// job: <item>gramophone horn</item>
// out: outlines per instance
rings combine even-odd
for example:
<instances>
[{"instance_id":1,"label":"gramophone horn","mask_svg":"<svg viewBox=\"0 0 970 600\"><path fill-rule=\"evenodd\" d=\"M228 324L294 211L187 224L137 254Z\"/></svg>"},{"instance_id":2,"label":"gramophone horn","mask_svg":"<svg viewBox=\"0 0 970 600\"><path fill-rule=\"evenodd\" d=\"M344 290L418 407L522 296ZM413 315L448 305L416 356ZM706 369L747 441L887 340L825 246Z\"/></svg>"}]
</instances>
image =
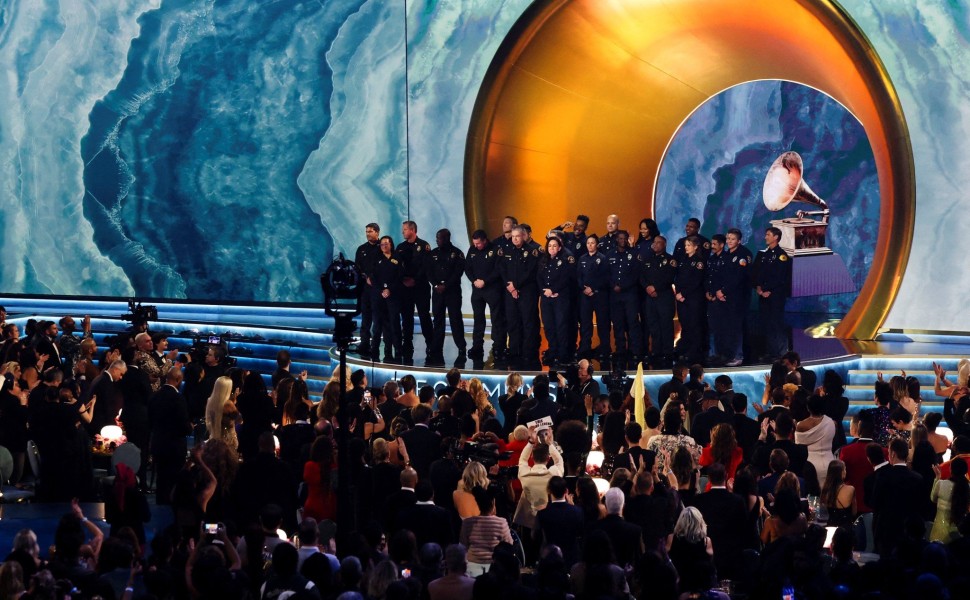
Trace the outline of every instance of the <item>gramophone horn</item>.
<instances>
[{"instance_id":1,"label":"gramophone horn","mask_svg":"<svg viewBox=\"0 0 970 600\"><path fill-rule=\"evenodd\" d=\"M803 171L803 163L799 154L790 150L780 155L770 167L763 186L763 200L766 207L771 211L780 211L793 201L803 202L817 206L824 210L828 208L827 203L814 193L802 177Z\"/></svg>"}]
</instances>

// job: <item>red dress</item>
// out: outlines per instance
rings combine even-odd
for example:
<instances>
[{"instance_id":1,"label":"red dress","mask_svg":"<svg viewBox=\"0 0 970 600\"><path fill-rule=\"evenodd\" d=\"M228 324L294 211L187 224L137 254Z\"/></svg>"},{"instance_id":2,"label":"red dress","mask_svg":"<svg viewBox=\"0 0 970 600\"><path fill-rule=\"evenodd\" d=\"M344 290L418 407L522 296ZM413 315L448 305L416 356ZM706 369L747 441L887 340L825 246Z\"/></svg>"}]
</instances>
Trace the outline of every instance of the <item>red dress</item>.
<instances>
[{"instance_id":1,"label":"red dress","mask_svg":"<svg viewBox=\"0 0 970 600\"><path fill-rule=\"evenodd\" d=\"M743 452L740 447L736 447L731 457L730 464L726 466L727 480L734 479L736 471L743 459ZM710 445L703 447L698 466L705 467L715 463L712 453ZM705 491L709 491L711 486L709 482Z\"/></svg>"},{"instance_id":2,"label":"red dress","mask_svg":"<svg viewBox=\"0 0 970 600\"><path fill-rule=\"evenodd\" d=\"M319 521L325 519L336 520L337 505L336 496L331 484L333 477L328 483L325 489L321 476L321 467L320 463L309 461L304 464L303 478L307 489L307 499L304 505L303 518L311 517ZM336 476L337 464L333 462L330 468L331 475Z\"/></svg>"}]
</instances>

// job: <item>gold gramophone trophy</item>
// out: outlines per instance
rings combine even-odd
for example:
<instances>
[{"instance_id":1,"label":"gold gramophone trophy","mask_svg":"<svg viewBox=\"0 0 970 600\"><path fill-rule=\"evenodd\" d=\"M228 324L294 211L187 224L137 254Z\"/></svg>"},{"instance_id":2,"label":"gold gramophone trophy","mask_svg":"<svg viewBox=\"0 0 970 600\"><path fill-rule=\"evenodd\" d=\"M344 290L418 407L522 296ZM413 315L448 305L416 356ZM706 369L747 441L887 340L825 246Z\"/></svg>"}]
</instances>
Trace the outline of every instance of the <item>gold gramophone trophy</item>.
<instances>
[{"instance_id":1,"label":"gold gramophone trophy","mask_svg":"<svg viewBox=\"0 0 970 600\"><path fill-rule=\"evenodd\" d=\"M780 211L793 202L802 202L818 207L818 210L809 211L799 210L794 218L772 220L771 224L782 231L780 246L793 256L832 254L832 250L826 246L826 233L830 211L826 202L813 192L803 178L803 163L799 154L790 150L780 155L769 168L763 187L763 202L770 211ZM807 217L822 217L819 220Z\"/></svg>"}]
</instances>

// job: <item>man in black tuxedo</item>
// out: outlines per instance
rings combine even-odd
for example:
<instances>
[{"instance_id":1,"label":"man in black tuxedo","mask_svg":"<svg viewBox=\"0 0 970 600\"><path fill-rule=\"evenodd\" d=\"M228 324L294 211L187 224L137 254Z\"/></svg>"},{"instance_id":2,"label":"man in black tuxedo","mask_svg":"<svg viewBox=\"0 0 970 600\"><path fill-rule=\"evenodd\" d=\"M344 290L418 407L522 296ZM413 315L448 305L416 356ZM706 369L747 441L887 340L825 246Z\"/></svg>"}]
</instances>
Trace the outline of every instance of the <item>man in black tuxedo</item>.
<instances>
[{"instance_id":1,"label":"man in black tuxedo","mask_svg":"<svg viewBox=\"0 0 970 600\"><path fill-rule=\"evenodd\" d=\"M429 428L429 422L433 411L428 405L420 404L410 410L415 423L415 427L405 432L401 436L407 450L411 465L422 479L428 477L431 463L440 457L440 446L441 440L440 436Z\"/></svg>"},{"instance_id":2,"label":"man in black tuxedo","mask_svg":"<svg viewBox=\"0 0 970 600\"><path fill-rule=\"evenodd\" d=\"M788 410L782 410L773 421L774 431L774 441L770 443L768 430L772 423L770 419L764 421L754 455L754 463L760 473L765 474L769 472L769 460L772 450L777 449L784 450L789 460L789 470L802 477L808 458L808 449L806 445L796 443L791 439L794 431L794 420Z\"/></svg>"},{"instance_id":3,"label":"man in black tuxedo","mask_svg":"<svg viewBox=\"0 0 970 600\"><path fill-rule=\"evenodd\" d=\"M44 320L37 323L37 333L32 341L34 347L38 354L48 356L48 360L45 364L45 369L54 366L62 370L63 366L60 350L56 340L57 340L58 331L57 324L51 321Z\"/></svg>"},{"instance_id":4,"label":"man in black tuxedo","mask_svg":"<svg viewBox=\"0 0 970 600\"><path fill-rule=\"evenodd\" d=\"M758 439L760 431L759 425L757 421L747 416L747 409L748 399L746 395L742 393L733 393L731 400L731 408L734 413L732 419L732 423L734 427L738 444L742 449L745 462L751 462L754 456L754 452Z\"/></svg>"},{"instance_id":5,"label":"man in black tuxedo","mask_svg":"<svg viewBox=\"0 0 970 600\"><path fill-rule=\"evenodd\" d=\"M707 525L708 535L711 539L714 553L714 561L719 577L733 579L738 572L745 533L746 513L744 499L726 489L726 469L719 463L713 463L708 469L708 477L712 488L707 492L699 494L693 499L693 504L701 513Z\"/></svg>"},{"instance_id":6,"label":"man in black tuxedo","mask_svg":"<svg viewBox=\"0 0 970 600\"><path fill-rule=\"evenodd\" d=\"M717 425L723 423L728 423L733 424L733 419L732 415L722 410L716 392L710 390L704 392L701 404L701 412L695 416L691 425L691 435L698 444L702 446L706 446L710 444L710 434L712 429Z\"/></svg>"},{"instance_id":7,"label":"man in black tuxedo","mask_svg":"<svg viewBox=\"0 0 970 600\"><path fill-rule=\"evenodd\" d=\"M560 548L567 570L580 559L580 541L585 525L585 521L582 509L568 502L566 497L567 487L564 477L552 476L547 485L549 496L549 501L544 508L537 513L538 524L544 539L544 545L555 545Z\"/></svg>"},{"instance_id":8,"label":"man in black tuxedo","mask_svg":"<svg viewBox=\"0 0 970 600\"><path fill-rule=\"evenodd\" d=\"M617 562L620 566L636 565L644 552L641 527L627 521L621 516L626 498L620 488L610 488L605 496L604 501L607 511L607 516L590 524L589 531L602 530L608 535L613 544Z\"/></svg>"},{"instance_id":9,"label":"man in black tuxedo","mask_svg":"<svg viewBox=\"0 0 970 600\"><path fill-rule=\"evenodd\" d=\"M150 425L150 447L156 473L157 505L171 504L171 494L178 474L184 465L187 450L186 437L192 430L186 401L179 390L183 377L181 368L173 367L166 373L165 384L150 398L148 406L148 418Z\"/></svg>"},{"instance_id":10,"label":"man in black tuxedo","mask_svg":"<svg viewBox=\"0 0 970 600\"><path fill-rule=\"evenodd\" d=\"M880 470L875 477L871 505L875 513L873 532L877 551L881 557L890 557L903 535L907 520L919 516L922 505L926 500L922 493L923 487L921 475L913 471L907 466L908 446L905 440L897 438L890 443L890 466Z\"/></svg>"},{"instance_id":11,"label":"man in black tuxedo","mask_svg":"<svg viewBox=\"0 0 970 600\"><path fill-rule=\"evenodd\" d=\"M310 449L316 437L313 425L310 424L309 406L302 402L295 407L293 422L278 429L277 434L280 444L279 456L282 461L289 465L293 472L302 477L304 463L309 459Z\"/></svg>"},{"instance_id":12,"label":"man in black tuxedo","mask_svg":"<svg viewBox=\"0 0 970 600\"><path fill-rule=\"evenodd\" d=\"M798 373L802 387L811 394L815 393L817 378L816 374L812 371L806 369L801 365L799 353L790 350L781 357L781 363L787 370L789 374L796 372Z\"/></svg>"},{"instance_id":13,"label":"man in black tuxedo","mask_svg":"<svg viewBox=\"0 0 970 600\"><path fill-rule=\"evenodd\" d=\"M434 504L434 489L430 480L425 479L417 482L415 486L415 503L400 510L397 515L395 530L406 529L414 533L419 548L428 543L433 542L444 548L456 541L449 513L444 509Z\"/></svg>"},{"instance_id":14,"label":"man in black tuxedo","mask_svg":"<svg viewBox=\"0 0 970 600\"><path fill-rule=\"evenodd\" d=\"M121 379L127 371L127 366L125 362L120 360L115 360L99 375L93 381L87 391L82 397L82 404L86 404L94 396L98 397L94 409L94 414L88 428L93 434L98 434L105 425L115 425L115 419L120 411L124 408L124 399L119 385Z\"/></svg>"},{"instance_id":15,"label":"man in black tuxedo","mask_svg":"<svg viewBox=\"0 0 970 600\"><path fill-rule=\"evenodd\" d=\"M282 508L284 529L291 532L297 527L296 514L299 504L297 493L301 473L295 473L289 465L276 456L276 442L271 431L261 433L257 441L258 454L243 462L233 483L231 495L235 504L237 524L244 529L249 525L256 523L261 509L265 506L272 504Z\"/></svg>"},{"instance_id":16,"label":"man in black tuxedo","mask_svg":"<svg viewBox=\"0 0 970 600\"><path fill-rule=\"evenodd\" d=\"M688 400L688 390L684 383L689 371L689 367L684 364L676 364L672 370L672 378L660 386L657 397L658 406L662 409L665 404L672 393L676 393L678 399L686 405Z\"/></svg>"},{"instance_id":17,"label":"man in black tuxedo","mask_svg":"<svg viewBox=\"0 0 970 600\"><path fill-rule=\"evenodd\" d=\"M118 384L121 394L124 399L124 409L119 420L123 423L127 440L141 450L141 463L137 474L140 480L144 485L149 452L150 429L148 409L148 404L153 392L149 374L140 368L133 362L134 354L133 350L127 350L125 358L129 366Z\"/></svg>"},{"instance_id":18,"label":"man in black tuxedo","mask_svg":"<svg viewBox=\"0 0 970 600\"><path fill-rule=\"evenodd\" d=\"M402 470L400 477L401 488L384 499L382 514L379 516L385 532L393 532L400 512L404 509L415 505L417 500L415 489L418 479L418 473L412 468L408 467Z\"/></svg>"}]
</instances>

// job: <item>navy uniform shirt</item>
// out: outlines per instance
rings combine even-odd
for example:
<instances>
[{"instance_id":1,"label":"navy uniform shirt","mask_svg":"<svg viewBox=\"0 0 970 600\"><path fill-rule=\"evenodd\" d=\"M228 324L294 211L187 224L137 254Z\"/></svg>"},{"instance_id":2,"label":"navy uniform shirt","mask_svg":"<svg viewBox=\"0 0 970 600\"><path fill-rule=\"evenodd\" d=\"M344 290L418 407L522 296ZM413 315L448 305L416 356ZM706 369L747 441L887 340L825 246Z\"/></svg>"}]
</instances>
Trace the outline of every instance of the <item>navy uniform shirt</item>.
<instances>
[{"instance_id":1,"label":"navy uniform shirt","mask_svg":"<svg viewBox=\"0 0 970 600\"><path fill-rule=\"evenodd\" d=\"M577 282L580 294L587 285L596 293L606 292L610 290L610 270L608 261L606 256L599 252L590 255L587 251L579 259L577 267Z\"/></svg>"},{"instance_id":2,"label":"navy uniform shirt","mask_svg":"<svg viewBox=\"0 0 970 600\"><path fill-rule=\"evenodd\" d=\"M462 251L453 245L449 244L432 250L428 262L428 279L433 286L444 285L448 291L459 290L465 267L465 257Z\"/></svg>"},{"instance_id":3,"label":"navy uniform shirt","mask_svg":"<svg viewBox=\"0 0 970 600\"><path fill-rule=\"evenodd\" d=\"M706 268L705 261L699 250L693 257L688 257L677 263L676 288L677 292L684 296L702 294L704 293L706 278Z\"/></svg>"},{"instance_id":4,"label":"navy uniform shirt","mask_svg":"<svg viewBox=\"0 0 970 600\"><path fill-rule=\"evenodd\" d=\"M580 257L584 254L588 254L586 247L587 234L578 235L574 232L564 233L563 241L564 247L572 253L574 257Z\"/></svg>"},{"instance_id":5,"label":"navy uniform shirt","mask_svg":"<svg viewBox=\"0 0 970 600\"><path fill-rule=\"evenodd\" d=\"M555 257L545 255L538 269L537 282L540 290L549 289L555 294L567 294L573 291L573 284L575 277L575 260L573 256L565 252L561 252Z\"/></svg>"},{"instance_id":6,"label":"navy uniform shirt","mask_svg":"<svg viewBox=\"0 0 970 600\"><path fill-rule=\"evenodd\" d=\"M640 271L642 265L634 249L625 249L622 251L615 250L609 255L608 259L610 270L610 288L620 287L622 292L636 287L639 281Z\"/></svg>"},{"instance_id":7,"label":"navy uniform shirt","mask_svg":"<svg viewBox=\"0 0 970 600\"><path fill-rule=\"evenodd\" d=\"M525 247L517 248L513 247L511 251L501 249L497 252L499 268L505 288L510 281L517 290L535 289L540 254L538 250Z\"/></svg>"},{"instance_id":8,"label":"navy uniform shirt","mask_svg":"<svg viewBox=\"0 0 970 600\"><path fill-rule=\"evenodd\" d=\"M366 242L358 247L355 256L355 263L359 270L363 273L365 277L370 277L374 270L374 266L379 257L383 256L379 246L379 242L370 243Z\"/></svg>"},{"instance_id":9,"label":"navy uniform shirt","mask_svg":"<svg viewBox=\"0 0 970 600\"><path fill-rule=\"evenodd\" d=\"M754 287L760 286L763 291L782 294L787 297L791 290L791 284L792 262L791 257L779 245L772 249L765 249L760 251L755 259L755 272Z\"/></svg>"},{"instance_id":10,"label":"navy uniform shirt","mask_svg":"<svg viewBox=\"0 0 970 600\"><path fill-rule=\"evenodd\" d=\"M687 238L686 236L679 239L676 243L672 255L679 263L687 256L685 245ZM706 259L710 252L711 248L710 242L705 236L697 235L699 239L700 243L697 254Z\"/></svg>"},{"instance_id":11,"label":"navy uniform shirt","mask_svg":"<svg viewBox=\"0 0 970 600\"><path fill-rule=\"evenodd\" d=\"M659 294L665 292L672 293L671 286L676 278L677 262L670 254L666 253L658 254L651 252L648 256L644 257L640 281L641 285L645 288L650 286L654 286Z\"/></svg>"},{"instance_id":12,"label":"navy uniform shirt","mask_svg":"<svg viewBox=\"0 0 970 600\"><path fill-rule=\"evenodd\" d=\"M512 242L511 237L507 237L503 234L494 239L491 243L496 247L496 251L500 249L506 251L510 251L514 246Z\"/></svg>"},{"instance_id":13,"label":"navy uniform shirt","mask_svg":"<svg viewBox=\"0 0 970 600\"><path fill-rule=\"evenodd\" d=\"M716 296L717 291L722 289L724 272L726 260L726 251L722 250L720 254L711 253L707 260L706 267L706 271L705 292L713 296Z\"/></svg>"},{"instance_id":14,"label":"navy uniform shirt","mask_svg":"<svg viewBox=\"0 0 970 600\"><path fill-rule=\"evenodd\" d=\"M373 289L375 294L379 294L386 289L390 290L392 297L400 293L402 289L403 269L403 263L397 253L393 253L389 259L381 252L375 262L372 276Z\"/></svg>"},{"instance_id":15,"label":"navy uniform shirt","mask_svg":"<svg viewBox=\"0 0 970 600\"><path fill-rule=\"evenodd\" d=\"M598 251L609 257L616 247L616 239L615 241L616 232L604 234L598 238Z\"/></svg>"},{"instance_id":16,"label":"navy uniform shirt","mask_svg":"<svg viewBox=\"0 0 970 600\"><path fill-rule=\"evenodd\" d=\"M744 294L749 285L752 262L751 252L744 245L739 245L733 253L726 250L722 253L724 260L721 278L721 285L720 289L724 295L731 299L733 295Z\"/></svg>"},{"instance_id":17,"label":"navy uniform shirt","mask_svg":"<svg viewBox=\"0 0 970 600\"><path fill-rule=\"evenodd\" d=\"M427 279L426 270L426 264L427 258L431 250L430 244L426 241L416 237L414 242L403 241L395 248L403 264L404 277L409 277L419 281L424 281Z\"/></svg>"},{"instance_id":18,"label":"navy uniform shirt","mask_svg":"<svg viewBox=\"0 0 970 600\"><path fill-rule=\"evenodd\" d=\"M496 246L490 243L481 250L477 250L473 244L467 252L465 266L465 274L471 282L481 278L485 283L485 290L493 287L501 282L501 275L498 269L498 250Z\"/></svg>"}]
</instances>

